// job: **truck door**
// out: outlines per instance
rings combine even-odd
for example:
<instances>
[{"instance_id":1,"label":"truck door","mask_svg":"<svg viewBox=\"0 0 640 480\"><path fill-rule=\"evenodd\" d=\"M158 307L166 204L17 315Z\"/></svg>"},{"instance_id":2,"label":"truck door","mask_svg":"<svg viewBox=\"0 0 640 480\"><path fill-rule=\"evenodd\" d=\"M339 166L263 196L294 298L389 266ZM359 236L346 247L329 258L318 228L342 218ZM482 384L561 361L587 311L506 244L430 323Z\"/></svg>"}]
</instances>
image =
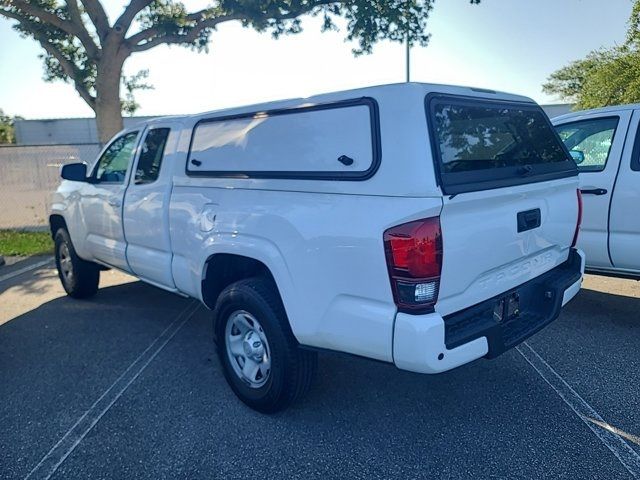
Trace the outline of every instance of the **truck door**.
<instances>
[{"instance_id":1,"label":"truck door","mask_svg":"<svg viewBox=\"0 0 640 480\"><path fill-rule=\"evenodd\" d=\"M132 271L140 278L168 289L175 289L171 268L172 253L169 228L168 207L172 184L170 163L178 138L179 129L169 123L157 123L149 127L143 134L143 139L135 161L135 165L125 197L123 217L127 245L126 256Z\"/></svg>"},{"instance_id":2,"label":"truck door","mask_svg":"<svg viewBox=\"0 0 640 480\"><path fill-rule=\"evenodd\" d=\"M636 110L633 114L630 128L621 162L620 170L616 182L611 205L609 247L614 267L618 270L628 270L634 273L640 272L640 214L638 210L640 206L640 111Z\"/></svg>"},{"instance_id":3,"label":"truck door","mask_svg":"<svg viewBox=\"0 0 640 480\"><path fill-rule=\"evenodd\" d=\"M556 129L578 166L583 204L583 219L577 247L585 250L587 267L594 268L612 268L613 264L609 255L608 240L609 210L615 181L618 171L631 116L629 111L606 112L575 117L566 123L556 124Z\"/></svg>"},{"instance_id":4,"label":"truck door","mask_svg":"<svg viewBox=\"0 0 640 480\"><path fill-rule=\"evenodd\" d=\"M86 245L92 257L96 260L129 272L125 254L126 248L122 219L122 209L124 196L127 186L127 181L132 161L139 137L139 131L130 131L124 133L113 140L101 155L92 172L90 181L83 186L81 194L82 198L81 207L86 229Z\"/></svg>"}]
</instances>

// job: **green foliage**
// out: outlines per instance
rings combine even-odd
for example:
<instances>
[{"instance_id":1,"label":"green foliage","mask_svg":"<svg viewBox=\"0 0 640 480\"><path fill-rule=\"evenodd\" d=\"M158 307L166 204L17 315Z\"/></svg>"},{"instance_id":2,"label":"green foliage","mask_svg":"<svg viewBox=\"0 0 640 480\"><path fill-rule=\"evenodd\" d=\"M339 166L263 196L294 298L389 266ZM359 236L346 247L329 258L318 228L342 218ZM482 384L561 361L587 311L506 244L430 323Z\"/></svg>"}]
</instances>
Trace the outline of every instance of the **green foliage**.
<instances>
[{"instance_id":1,"label":"green foliage","mask_svg":"<svg viewBox=\"0 0 640 480\"><path fill-rule=\"evenodd\" d=\"M138 90L151 90L155 88L151 85L147 84L145 81L148 77L149 71L145 69L132 76L122 76L122 81L125 91L125 97L121 102L121 108L123 112L130 116L133 116L140 106L135 99L134 92Z\"/></svg>"},{"instance_id":2,"label":"green foliage","mask_svg":"<svg viewBox=\"0 0 640 480\"><path fill-rule=\"evenodd\" d=\"M0 144L11 144L15 143L15 139L14 122L16 119L20 119L20 117L11 117L5 114L1 108L0 110Z\"/></svg>"},{"instance_id":3,"label":"green foliage","mask_svg":"<svg viewBox=\"0 0 640 480\"><path fill-rule=\"evenodd\" d=\"M576 109L598 108L604 106L640 102L640 0L635 0L631 16L628 22L628 27L626 39L623 45L590 52L584 59L574 61L550 75L542 90L546 93L556 95L564 100L576 103Z\"/></svg>"},{"instance_id":4,"label":"green foliage","mask_svg":"<svg viewBox=\"0 0 640 480\"><path fill-rule=\"evenodd\" d=\"M358 41L355 53L371 52L373 45L380 40L405 41L407 37L412 44L426 45L429 39L427 21L435 0L219 0L206 9L190 14L183 3L170 0L154 0L136 17L143 32L132 36L139 50L160 43L163 38L168 43L176 43L206 51L211 34L220 23L238 19L244 26L260 31L269 31L275 36L298 33L302 30L300 17L306 14L323 17L323 30L336 29L336 18L344 18L347 22L346 39ZM468 0L472 3L479 3L479 0Z\"/></svg>"},{"instance_id":5,"label":"green foliage","mask_svg":"<svg viewBox=\"0 0 640 480\"><path fill-rule=\"evenodd\" d=\"M0 255L8 256L15 255L23 256L38 255L52 253L53 249L53 243L49 232L38 232L14 230L0 230Z\"/></svg>"}]
</instances>

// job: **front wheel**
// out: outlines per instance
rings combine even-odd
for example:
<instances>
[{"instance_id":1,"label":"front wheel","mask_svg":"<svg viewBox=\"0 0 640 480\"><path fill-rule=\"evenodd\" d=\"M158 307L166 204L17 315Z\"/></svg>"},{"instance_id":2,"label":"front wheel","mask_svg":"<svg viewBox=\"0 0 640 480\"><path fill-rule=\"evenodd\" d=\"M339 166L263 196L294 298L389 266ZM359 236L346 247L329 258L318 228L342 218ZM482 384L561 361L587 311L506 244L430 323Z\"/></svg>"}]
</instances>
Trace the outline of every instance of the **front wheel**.
<instances>
[{"instance_id":1,"label":"front wheel","mask_svg":"<svg viewBox=\"0 0 640 480\"><path fill-rule=\"evenodd\" d=\"M251 408L264 413L273 413L286 408L306 393L310 386L317 367L317 354L300 348L291 331L283 305L273 282L265 278L253 278L233 283L222 292L217 302L215 314L215 325L218 342L218 352L227 382L238 397Z\"/></svg>"},{"instance_id":2,"label":"front wheel","mask_svg":"<svg viewBox=\"0 0 640 480\"><path fill-rule=\"evenodd\" d=\"M97 264L83 260L76 253L68 233L65 229L59 229L56 233L54 240L55 242L55 259L59 277L64 289L68 295L74 298L87 298L95 295L98 289L100 270Z\"/></svg>"}]
</instances>

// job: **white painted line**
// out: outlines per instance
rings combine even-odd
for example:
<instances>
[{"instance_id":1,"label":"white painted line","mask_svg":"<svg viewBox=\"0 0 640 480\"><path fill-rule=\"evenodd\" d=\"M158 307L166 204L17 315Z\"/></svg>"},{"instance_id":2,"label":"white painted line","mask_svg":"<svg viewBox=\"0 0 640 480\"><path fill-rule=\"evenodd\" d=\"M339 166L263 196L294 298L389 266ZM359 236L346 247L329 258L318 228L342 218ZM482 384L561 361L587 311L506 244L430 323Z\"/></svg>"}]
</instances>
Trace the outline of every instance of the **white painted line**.
<instances>
[{"instance_id":1,"label":"white painted line","mask_svg":"<svg viewBox=\"0 0 640 480\"><path fill-rule=\"evenodd\" d=\"M39 268L49 264L53 262L53 258L49 258L49 259L41 261L31 265L24 267L6 275L0 276L0 283L6 281L23 274L28 272Z\"/></svg>"},{"instance_id":2,"label":"white painted line","mask_svg":"<svg viewBox=\"0 0 640 480\"><path fill-rule=\"evenodd\" d=\"M588 420L604 429L611 431L616 434L629 441L638 445L640 445L640 437L633 435L615 427L605 422L600 421L595 419L589 418Z\"/></svg>"},{"instance_id":3,"label":"white painted line","mask_svg":"<svg viewBox=\"0 0 640 480\"><path fill-rule=\"evenodd\" d=\"M552 388L560 397L593 432L600 440L618 459L634 478L640 478L640 456L625 440L622 436L617 433L615 428L606 428L609 424L533 349L529 344L525 342L520 346L515 348L525 359Z\"/></svg>"},{"instance_id":4,"label":"white painted line","mask_svg":"<svg viewBox=\"0 0 640 480\"><path fill-rule=\"evenodd\" d=\"M154 359L181 328L193 315L199 309L198 301L192 301L166 328L129 366L121 375L93 404L76 422L28 474L24 479L44 479L48 480L91 430Z\"/></svg>"}]
</instances>

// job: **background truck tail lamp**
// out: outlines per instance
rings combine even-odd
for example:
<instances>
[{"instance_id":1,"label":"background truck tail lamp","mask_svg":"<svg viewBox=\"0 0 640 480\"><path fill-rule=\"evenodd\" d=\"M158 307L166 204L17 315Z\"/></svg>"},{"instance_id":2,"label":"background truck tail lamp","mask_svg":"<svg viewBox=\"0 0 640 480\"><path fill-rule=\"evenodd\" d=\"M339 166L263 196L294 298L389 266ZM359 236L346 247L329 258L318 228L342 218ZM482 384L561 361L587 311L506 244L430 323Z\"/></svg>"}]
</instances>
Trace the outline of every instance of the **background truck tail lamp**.
<instances>
[{"instance_id":1,"label":"background truck tail lamp","mask_svg":"<svg viewBox=\"0 0 640 480\"><path fill-rule=\"evenodd\" d=\"M580 189L577 189L578 212L576 227L571 247L575 247L576 246L582 221L583 209L582 195Z\"/></svg>"},{"instance_id":2,"label":"background truck tail lamp","mask_svg":"<svg viewBox=\"0 0 640 480\"><path fill-rule=\"evenodd\" d=\"M435 217L411 222L387 229L384 234L385 251L394 298L399 310L414 313L423 313L427 311L433 311L438 295L442 263L442 238L439 217Z\"/></svg>"}]
</instances>

